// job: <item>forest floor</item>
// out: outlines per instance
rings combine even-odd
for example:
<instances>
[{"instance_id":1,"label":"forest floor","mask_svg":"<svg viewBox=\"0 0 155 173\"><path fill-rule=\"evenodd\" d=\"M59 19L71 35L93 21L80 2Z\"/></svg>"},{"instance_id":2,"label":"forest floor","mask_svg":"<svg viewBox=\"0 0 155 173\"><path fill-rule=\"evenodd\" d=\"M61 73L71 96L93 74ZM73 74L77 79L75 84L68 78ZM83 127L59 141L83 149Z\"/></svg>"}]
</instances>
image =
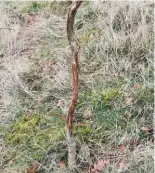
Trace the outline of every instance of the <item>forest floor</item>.
<instances>
[{"instance_id":1,"label":"forest floor","mask_svg":"<svg viewBox=\"0 0 155 173\"><path fill-rule=\"evenodd\" d=\"M154 89L153 85L154 79L153 59L154 53L154 33L153 29L154 19L154 6L152 2L107 2L98 3L92 2L83 2L75 18L75 25L74 29L81 46L79 58L80 67L79 82L79 97L75 112L74 133L77 143L77 172L82 173L152 173L154 172L153 163L153 111ZM71 76L71 52L66 33L66 25L68 2L0 2L0 13L1 17L0 26L0 172L5 173L36 173L69 173L67 162L67 147L65 127L66 124L65 119L71 100L72 95Z\"/></svg>"}]
</instances>

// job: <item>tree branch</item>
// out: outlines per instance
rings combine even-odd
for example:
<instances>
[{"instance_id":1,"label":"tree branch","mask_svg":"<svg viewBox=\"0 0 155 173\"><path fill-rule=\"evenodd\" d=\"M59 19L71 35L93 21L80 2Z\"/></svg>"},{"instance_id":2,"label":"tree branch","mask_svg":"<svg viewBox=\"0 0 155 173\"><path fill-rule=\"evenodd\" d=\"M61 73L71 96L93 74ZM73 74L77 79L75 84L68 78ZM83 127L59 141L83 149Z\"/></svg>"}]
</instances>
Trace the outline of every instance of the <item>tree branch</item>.
<instances>
[{"instance_id":1,"label":"tree branch","mask_svg":"<svg viewBox=\"0 0 155 173\"><path fill-rule=\"evenodd\" d=\"M71 105L69 107L67 118L67 131L68 149L68 164L70 169L74 169L76 166L76 143L73 137L72 138L73 123L73 119L74 115L75 107L77 103L78 95L78 80L79 82L78 76L79 70L78 55L80 47L77 39L74 33L73 27L74 23L74 20L77 10L80 6L82 2L83 1L74 1L71 5L68 12L67 25L67 35L69 43L71 47L72 53L72 81L73 93Z\"/></svg>"},{"instance_id":2,"label":"tree branch","mask_svg":"<svg viewBox=\"0 0 155 173\"><path fill-rule=\"evenodd\" d=\"M67 32L68 40L72 50L72 79L73 95L72 102L69 108L68 112L67 121L67 125L70 133L72 134L72 125L74 112L76 103L77 103L78 95L78 70L79 66L78 61L78 55L80 47L77 38L75 36L73 29L75 15L78 9L82 2L83 1L76 1L72 3L68 12L67 25Z\"/></svg>"}]
</instances>

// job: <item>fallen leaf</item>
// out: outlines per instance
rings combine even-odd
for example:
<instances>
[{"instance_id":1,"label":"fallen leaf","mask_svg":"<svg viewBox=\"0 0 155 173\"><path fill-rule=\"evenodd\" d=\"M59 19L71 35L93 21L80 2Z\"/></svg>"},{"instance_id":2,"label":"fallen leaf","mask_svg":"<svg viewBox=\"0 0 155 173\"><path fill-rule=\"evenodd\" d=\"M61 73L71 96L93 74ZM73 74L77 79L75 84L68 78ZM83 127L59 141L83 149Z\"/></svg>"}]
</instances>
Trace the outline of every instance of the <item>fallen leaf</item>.
<instances>
[{"instance_id":1,"label":"fallen leaf","mask_svg":"<svg viewBox=\"0 0 155 173\"><path fill-rule=\"evenodd\" d=\"M36 20L35 18L35 14L30 14L32 15L29 14L26 19L26 24L29 25L33 24Z\"/></svg>"},{"instance_id":2,"label":"fallen leaf","mask_svg":"<svg viewBox=\"0 0 155 173\"><path fill-rule=\"evenodd\" d=\"M127 97L125 101L126 105L132 105L133 99L132 97L128 97L128 99Z\"/></svg>"},{"instance_id":3,"label":"fallen leaf","mask_svg":"<svg viewBox=\"0 0 155 173\"><path fill-rule=\"evenodd\" d=\"M148 140L147 143L149 146L153 146L153 141L152 140Z\"/></svg>"},{"instance_id":4,"label":"fallen leaf","mask_svg":"<svg viewBox=\"0 0 155 173\"><path fill-rule=\"evenodd\" d=\"M60 161L59 166L60 164L60 168L65 168L66 166L65 162L64 161Z\"/></svg>"},{"instance_id":5,"label":"fallen leaf","mask_svg":"<svg viewBox=\"0 0 155 173\"><path fill-rule=\"evenodd\" d=\"M81 122L80 123L79 121L77 125L81 127L86 127L86 124Z\"/></svg>"},{"instance_id":6,"label":"fallen leaf","mask_svg":"<svg viewBox=\"0 0 155 173\"><path fill-rule=\"evenodd\" d=\"M118 148L121 148L119 149L125 153L126 153L127 149L125 145L122 145Z\"/></svg>"},{"instance_id":7,"label":"fallen leaf","mask_svg":"<svg viewBox=\"0 0 155 173\"><path fill-rule=\"evenodd\" d=\"M28 173L35 173L38 169L40 165L38 164L40 163L34 162L33 161L32 166L28 171Z\"/></svg>"},{"instance_id":8,"label":"fallen leaf","mask_svg":"<svg viewBox=\"0 0 155 173\"><path fill-rule=\"evenodd\" d=\"M60 98L57 103L57 107L62 107L63 103L63 102Z\"/></svg>"},{"instance_id":9,"label":"fallen leaf","mask_svg":"<svg viewBox=\"0 0 155 173\"><path fill-rule=\"evenodd\" d=\"M109 160L99 160L95 165L94 163L94 167L92 171L94 173L98 173L98 171L101 171L110 163Z\"/></svg>"},{"instance_id":10,"label":"fallen leaf","mask_svg":"<svg viewBox=\"0 0 155 173\"><path fill-rule=\"evenodd\" d=\"M140 88L140 84L138 82L134 84L133 88L136 89Z\"/></svg>"}]
</instances>

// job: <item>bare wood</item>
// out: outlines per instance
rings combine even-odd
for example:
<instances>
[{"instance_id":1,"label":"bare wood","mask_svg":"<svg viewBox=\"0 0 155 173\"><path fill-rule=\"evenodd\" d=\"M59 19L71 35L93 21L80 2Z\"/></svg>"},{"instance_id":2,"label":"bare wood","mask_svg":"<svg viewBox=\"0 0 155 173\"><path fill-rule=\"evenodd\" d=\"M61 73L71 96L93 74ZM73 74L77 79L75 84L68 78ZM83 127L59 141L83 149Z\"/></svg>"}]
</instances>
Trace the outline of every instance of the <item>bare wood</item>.
<instances>
[{"instance_id":1,"label":"bare wood","mask_svg":"<svg viewBox=\"0 0 155 173\"><path fill-rule=\"evenodd\" d=\"M72 135L73 125L73 121L74 113L78 98L78 83L79 79L78 76L79 70L78 55L80 47L77 39L74 33L73 27L74 23L74 20L77 10L80 6L82 2L83 1L74 1L71 5L68 12L67 25L67 34L69 43L71 47L72 53L72 81L73 93L71 105L69 106L67 118L67 131L68 149L68 164L70 169L72 169L76 168L76 144L75 140Z\"/></svg>"}]
</instances>

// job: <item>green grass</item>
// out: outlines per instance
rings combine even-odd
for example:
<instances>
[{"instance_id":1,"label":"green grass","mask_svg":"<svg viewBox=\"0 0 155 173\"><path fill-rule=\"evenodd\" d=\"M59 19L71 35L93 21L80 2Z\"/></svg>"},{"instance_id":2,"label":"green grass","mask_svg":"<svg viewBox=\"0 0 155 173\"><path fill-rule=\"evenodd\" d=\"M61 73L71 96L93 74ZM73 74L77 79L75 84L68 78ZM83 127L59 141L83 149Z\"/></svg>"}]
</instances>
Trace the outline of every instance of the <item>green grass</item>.
<instances>
[{"instance_id":1,"label":"green grass","mask_svg":"<svg viewBox=\"0 0 155 173\"><path fill-rule=\"evenodd\" d=\"M3 128L4 138L7 147L8 146L12 148L8 152L8 159L14 158L12 159L16 161L14 163L14 167L17 163L17 166L20 162L23 162L23 166L26 163L30 163L34 160L41 161L45 156L45 155L50 148L51 150L53 145L54 146L59 142L64 140L65 136L65 123L60 119L56 113L50 113L48 116L36 114L31 115L27 115L21 114L23 115L18 118L17 122L12 122L7 129Z\"/></svg>"},{"instance_id":2,"label":"green grass","mask_svg":"<svg viewBox=\"0 0 155 173\"><path fill-rule=\"evenodd\" d=\"M80 72L79 77L79 97L75 112L76 118L73 133L77 142L77 162L79 167L79 171L85 173L84 168L90 168L90 173L93 168L94 163L103 158L105 154L114 153L122 154L120 146L125 146L127 150L124 157L128 165L128 169L124 173L153 172L152 163L153 165L153 146L147 143L154 139L153 134L149 134L145 128L148 127L152 130L153 126L153 101L154 89L153 82L154 78L153 59L154 36L153 29L153 6L143 2L135 3L137 2L105 2L101 3L97 6L91 2L83 2L76 15L74 30L81 46L79 57ZM65 130L65 121L61 120L60 115L66 115L71 101L72 92L71 81L71 63L70 59L71 51L67 40L66 29L66 13L70 2L48 2L48 3L36 1L23 4L22 9L23 16L29 13L36 13L36 21L33 25L27 26L24 32L33 33L34 39L39 31L38 44L32 45L33 51L26 50L20 56L27 59L31 65L30 69L25 72L16 71L22 84L32 95L31 97L23 95L18 92L14 95L15 110L14 119L1 127L1 133L4 138L5 146L7 150L3 162L14 161L12 165L5 167L6 173L15 173L25 171L31 164L34 160L39 162L42 166L40 172L45 173L52 172L56 173L69 172L67 165L67 150ZM101 172L108 173L108 172L115 173L119 171L118 164L121 156L118 157ZM67 167L62 170L59 165L61 160L65 161ZM8 87L4 99L11 93ZM57 104L60 99L63 104L58 108ZM140 85L136 88L133 86L136 82ZM15 67L21 67L21 64L15 64ZM15 38L23 42L22 38ZM5 14L9 17L9 11ZM16 13L19 7L17 2L17 6ZM12 62L11 58L5 57ZM90 116L86 117L88 111ZM23 26L20 26L23 33ZM7 52L2 49L2 53ZM6 48L9 42L6 42Z\"/></svg>"}]
</instances>

